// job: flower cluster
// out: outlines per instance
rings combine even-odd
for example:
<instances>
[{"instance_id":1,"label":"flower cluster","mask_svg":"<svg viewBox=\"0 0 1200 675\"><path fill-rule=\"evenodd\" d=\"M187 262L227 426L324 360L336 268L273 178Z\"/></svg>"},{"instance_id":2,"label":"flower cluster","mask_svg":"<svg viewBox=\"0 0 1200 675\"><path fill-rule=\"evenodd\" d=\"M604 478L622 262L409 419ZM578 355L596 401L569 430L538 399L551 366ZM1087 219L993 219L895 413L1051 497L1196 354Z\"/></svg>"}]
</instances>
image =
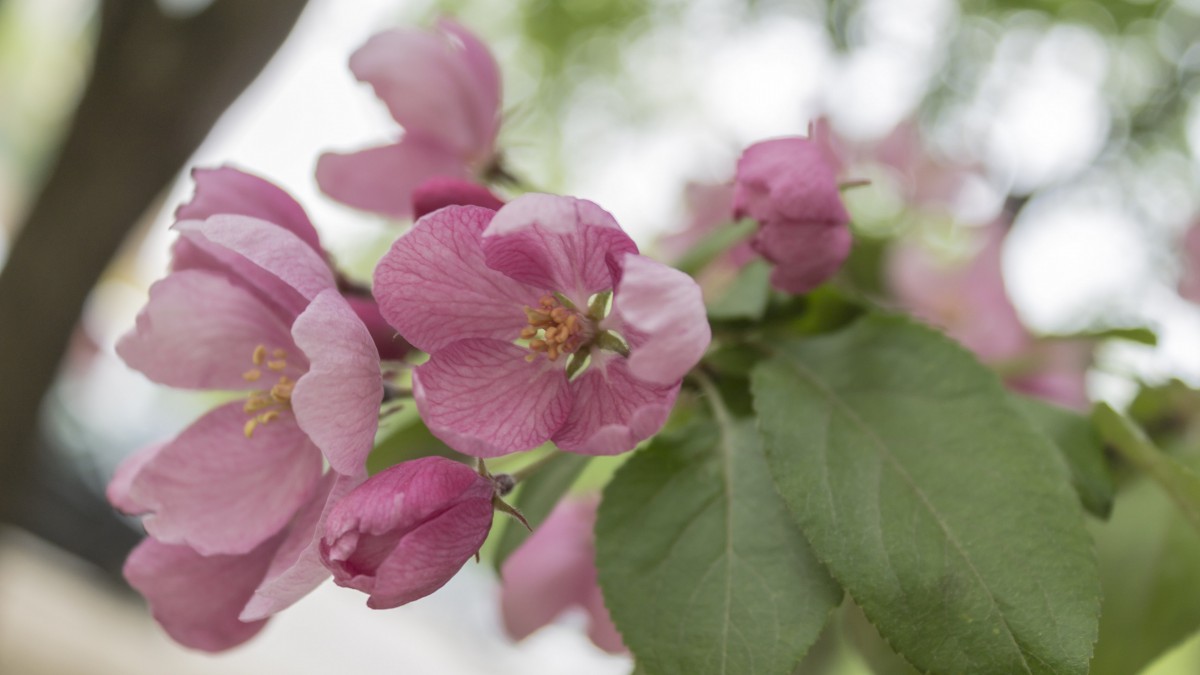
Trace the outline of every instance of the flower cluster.
<instances>
[{"instance_id":1,"label":"flower cluster","mask_svg":"<svg viewBox=\"0 0 1200 675\"><path fill-rule=\"evenodd\" d=\"M608 211L586 199L531 192L500 199L486 183L506 176L496 147L501 97L498 66L484 45L462 26L442 20L433 31L394 30L374 37L350 58L352 73L371 85L404 130L399 142L349 154L325 154L317 164L316 177L324 192L348 205L415 222L378 262L370 289L354 283L338 271L303 208L283 190L258 176L230 167L194 171L195 196L177 210L171 272L151 287L148 302L116 350L127 364L161 385L238 393L169 440L129 456L109 483L108 498L121 511L142 517L147 537L130 556L124 573L171 637L203 651L228 649L254 636L270 618L327 580L365 593L371 608L393 608L433 593L480 551L497 510L524 519L504 498L517 478L489 472L484 460L553 443L558 450L588 455L627 453L666 425L686 376L706 354L712 337L700 289L691 276L642 254ZM739 164L736 185L726 190L726 211L757 220L761 227L750 246L776 265L773 282L795 293L821 283L844 259L850 239L832 168L805 139L784 139L751 146ZM591 530L597 503L565 501L505 566L505 618L514 637L521 638L573 603L593 615L591 637L606 651L623 649L596 585ZM381 419L410 397L427 429L457 453L457 460L430 456L401 462L370 476L367 467Z\"/></svg>"}]
</instances>

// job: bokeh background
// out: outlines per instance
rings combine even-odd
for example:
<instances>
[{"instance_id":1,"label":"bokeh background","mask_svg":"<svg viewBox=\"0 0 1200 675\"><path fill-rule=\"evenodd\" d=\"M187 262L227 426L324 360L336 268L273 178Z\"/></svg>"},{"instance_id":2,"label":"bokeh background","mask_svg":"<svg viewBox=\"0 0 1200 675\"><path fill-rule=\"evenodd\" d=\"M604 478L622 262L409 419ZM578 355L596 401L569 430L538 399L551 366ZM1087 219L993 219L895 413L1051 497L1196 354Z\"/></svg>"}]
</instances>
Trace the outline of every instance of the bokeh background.
<instances>
[{"instance_id":1,"label":"bokeh background","mask_svg":"<svg viewBox=\"0 0 1200 675\"><path fill-rule=\"evenodd\" d=\"M1092 396L1127 404L1140 382L1200 382L1200 309L1177 296L1183 232L1200 217L1200 0L476 0L262 0L0 0L0 503L0 673L625 673L630 660L599 653L579 632L584 617L571 615L517 646L500 632L491 568L471 565L442 592L398 611L370 612L357 594L328 586L279 617L251 644L217 658L187 652L166 640L119 578L120 563L139 535L103 502L103 485L125 453L181 429L213 400L155 387L114 358L113 343L130 326L150 283L165 272L171 210L189 194L187 167L234 164L279 182L305 205L337 261L362 278L402 226L351 210L320 195L312 175L319 152L364 147L399 132L384 108L345 68L348 55L376 30L453 15L491 43L504 75L505 119L500 142L508 169L530 187L588 198L610 210L644 248L688 224L685 185L728 181L741 148L764 137L803 134L812 120L823 119L852 158L849 172L871 184L846 193L861 241L915 240L950 257L962 251L972 232L1007 213L1003 267L1008 290L1023 320L1037 334L1070 334L1116 326L1146 326L1158 333L1158 345L1107 343L1087 377ZM1160 675L1200 672L1200 641L1192 640L1145 671ZM870 673L865 663L846 653L820 672Z\"/></svg>"}]
</instances>

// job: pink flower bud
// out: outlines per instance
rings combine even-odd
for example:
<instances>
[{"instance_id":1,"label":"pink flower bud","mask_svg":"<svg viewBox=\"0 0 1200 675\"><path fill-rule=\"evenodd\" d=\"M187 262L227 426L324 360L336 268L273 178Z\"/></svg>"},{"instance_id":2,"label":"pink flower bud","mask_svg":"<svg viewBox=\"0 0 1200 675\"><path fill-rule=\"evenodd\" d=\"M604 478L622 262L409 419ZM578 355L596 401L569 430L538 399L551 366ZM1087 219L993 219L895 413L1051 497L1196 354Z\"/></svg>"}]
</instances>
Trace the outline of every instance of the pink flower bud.
<instances>
[{"instance_id":1,"label":"pink flower bud","mask_svg":"<svg viewBox=\"0 0 1200 675\"><path fill-rule=\"evenodd\" d=\"M443 586L482 545L492 524L494 487L491 481L467 466L445 458L427 457L396 465L372 477L352 491L333 508L327 520L320 545L321 560L332 571L336 584L369 593L368 606L375 609L393 608L423 597Z\"/></svg>"}]
</instances>

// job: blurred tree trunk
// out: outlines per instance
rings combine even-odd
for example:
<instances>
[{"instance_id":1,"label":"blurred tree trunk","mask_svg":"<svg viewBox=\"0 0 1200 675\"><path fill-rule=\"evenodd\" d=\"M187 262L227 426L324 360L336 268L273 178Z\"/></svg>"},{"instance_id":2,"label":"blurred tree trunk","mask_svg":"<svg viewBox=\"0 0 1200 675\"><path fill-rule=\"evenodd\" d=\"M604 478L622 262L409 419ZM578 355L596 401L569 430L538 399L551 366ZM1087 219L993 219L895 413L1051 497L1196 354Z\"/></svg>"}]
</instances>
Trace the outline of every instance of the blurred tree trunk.
<instances>
[{"instance_id":1,"label":"blurred tree trunk","mask_svg":"<svg viewBox=\"0 0 1200 675\"><path fill-rule=\"evenodd\" d=\"M39 407L52 382L88 294L134 224L179 171L222 113L260 71L290 31L307 0L216 0L196 15L181 19L165 16L153 0L105 0L101 3L99 34L92 72L58 155L0 273L0 516L6 516L20 498L35 445Z\"/></svg>"}]
</instances>

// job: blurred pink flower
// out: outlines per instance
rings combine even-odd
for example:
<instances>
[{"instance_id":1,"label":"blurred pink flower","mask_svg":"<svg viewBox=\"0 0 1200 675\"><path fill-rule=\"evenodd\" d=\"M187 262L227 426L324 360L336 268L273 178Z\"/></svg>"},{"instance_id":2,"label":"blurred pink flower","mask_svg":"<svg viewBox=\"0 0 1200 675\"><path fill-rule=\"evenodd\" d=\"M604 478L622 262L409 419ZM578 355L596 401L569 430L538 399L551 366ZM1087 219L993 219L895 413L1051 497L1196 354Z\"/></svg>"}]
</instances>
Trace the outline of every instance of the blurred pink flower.
<instances>
[{"instance_id":1,"label":"blurred pink flower","mask_svg":"<svg viewBox=\"0 0 1200 675\"><path fill-rule=\"evenodd\" d=\"M1182 297L1193 302L1200 303L1200 220L1190 226L1183 238L1182 244L1183 262L1184 268L1183 275L1179 283L1179 292Z\"/></svg>"},{"instance_id":2,"label":"blurred pink flower","mask_svg":"<svg viewBox=\"0 0 1200 675\"><path fill-rule=\"evenodd\" d=\"M621 653L627 651L608 613L597 581L593 532L599 497L586 499L566 498L559 503L546 519L505 562L502 568L501 610L506 631L515 640L520 640L552 621L565 610L574 606L582 607L590 617L588 635L598 647L611 653Z\"/></svg>"},{"instance_id":3,"label":"blurred pink flower","mask_svg":"<svg viewBox=\"0 0 1200 675\"><path fill-rule=\"evenodd\" d=\"M848 256L852 243L848 214L841 200L836 174L838 168L835 158L825 143L811 138L792 137L764 141L748 147L738 161L734 198L734 213L737 218L748 217L758 221L760 228L751 243L753 249L775 265L770 278L773 286L788 293L803 293L811 290L832 276Z\"/></svg>"},{"instance_id":4,"label":"blurred pink flower","mask_svg":"<svg viewBox=\"0 0 1200 675\"><path fill-rule=\"evenodd\" d=\"M418 409L431 431L459 451L483 458L531 448L551 439L565 450L587 454L614 454L628 450L661 428L673 405L683 375L700 359L711 338L698 286L687 275L642 256L611 215L587 200L530 193L496 211L470 206L451 206L427 215L395 243L375 270L375 287L384 316L411 343L432 356L414 371L413 388Z\"/></svg>"},{"instance_id":5,"label":"blurred pink flower","mask_svg":"<svg viewBox=\"0 0 1200 675\"><path fill-rule=\"evenodd\" d=\"M487 169L494 158L496 137L499 129L501 97L499 69L488 49L474 34L455 22L444 19L432 30L395 29L375 35L351 56L350 69L358 80L369 83L405 132L398 142L349 154L327 153L319 159L316 171L318 184L328 195L351 206L401 219L413 215L413 191L428 179L437 176L465 178Z\"/></svg>"},{"instance_id":6,"label":"blurred pink flower","mask_svg":"<svg viewBox=\"0 0 1200 675\"><path fill-rule=\"evenodd\" d=\"M426 181L416 188L413 195L414 218L418 219L427 214L446 206L457 205L474 205L496 210L503 206L504 202L485 187L476 183L459 179L446 177L436 177Z\"/></svg>"},{"instance_id":7,"label":"blurred pink flower","mask_svg":"<svg viewBox=\"0 0 1200 675\"><path fill-rule=\"evenodd\" d=\"M400 463L368 479L338 502L326 521L319 551L326 566L333 571L335 583L369 594L368 606L377 610L395 607L423 598L444 585L482 545L492 524L495 487L491 480L465 465L442 457L428 457Z\"/></svg>"}]
</instances>

